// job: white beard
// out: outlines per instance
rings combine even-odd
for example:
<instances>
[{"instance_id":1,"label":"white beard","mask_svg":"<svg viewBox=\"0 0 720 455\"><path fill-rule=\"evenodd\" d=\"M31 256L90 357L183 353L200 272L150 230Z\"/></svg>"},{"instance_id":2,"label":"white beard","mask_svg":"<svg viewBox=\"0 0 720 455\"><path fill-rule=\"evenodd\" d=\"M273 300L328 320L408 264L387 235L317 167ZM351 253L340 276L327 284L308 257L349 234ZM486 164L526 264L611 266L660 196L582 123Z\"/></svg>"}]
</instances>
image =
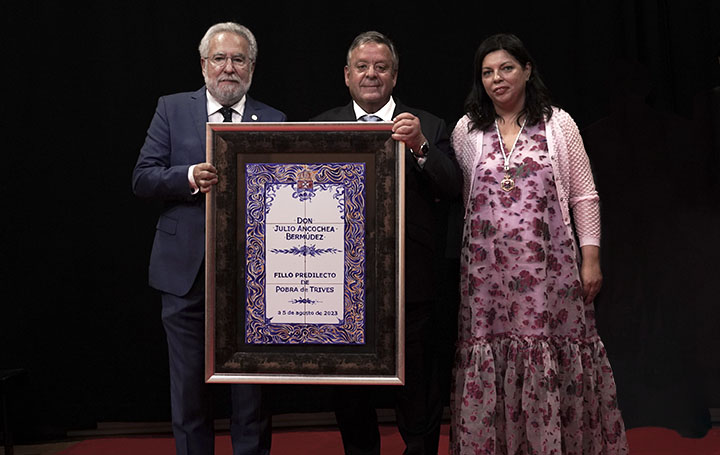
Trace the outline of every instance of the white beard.
<instances>
[{"instance_id":1,"label":"white beard","mask_svg":"<svg viewBox=\"0 0 720 455\"><path fill-rule=\"evenodd\" d=\"M220 77L213 82L206 76L205 77L206 86L211 95L221 104L225 106L229 106L233 105L242 99L242 97L246 95L252 83L252 74L249 75L247 82L237 77L230 78L239 83L220 87ZM224 74L222 78L228 79Z\"/></svg>"}]
</instances>

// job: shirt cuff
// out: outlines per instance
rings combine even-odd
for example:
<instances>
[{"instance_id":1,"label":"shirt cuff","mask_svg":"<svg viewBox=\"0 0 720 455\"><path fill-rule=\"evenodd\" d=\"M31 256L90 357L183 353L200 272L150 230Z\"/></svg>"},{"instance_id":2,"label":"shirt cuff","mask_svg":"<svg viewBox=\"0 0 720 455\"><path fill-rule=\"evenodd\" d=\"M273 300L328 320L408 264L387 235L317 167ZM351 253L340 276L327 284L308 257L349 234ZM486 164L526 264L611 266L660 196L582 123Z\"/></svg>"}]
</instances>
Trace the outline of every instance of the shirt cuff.
<instances>
[{"instance_id":1,"label":"shirt cuff","mask_svg":"<svg viewBox=\"0 0 720 455\"><path fill-rule=\"evenodd\" d=\"M188 170L188 181L191 188L192 189L191 194L193 195L198 193L199 192L199 188L196 184L193 177L193 172L196 165L191 165Z\"/></svg>"}]
</instances>

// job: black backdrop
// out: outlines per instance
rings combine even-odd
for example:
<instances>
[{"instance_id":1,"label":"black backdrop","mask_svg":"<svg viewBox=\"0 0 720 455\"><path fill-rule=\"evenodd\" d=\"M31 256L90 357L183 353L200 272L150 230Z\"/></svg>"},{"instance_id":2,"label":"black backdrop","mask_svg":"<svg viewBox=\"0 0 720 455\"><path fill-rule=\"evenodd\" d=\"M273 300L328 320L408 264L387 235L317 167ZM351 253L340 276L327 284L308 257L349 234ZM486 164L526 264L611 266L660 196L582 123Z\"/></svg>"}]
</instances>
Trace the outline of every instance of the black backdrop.
<instances>
[{"instance_id":1,"label":"black backdrop","mask_svg":"<svg viewBox=\"0 0 720 455\"><path fill-rule=\"evenodd\" d=\"M516 33L528 46L557 102L572 114L584 134L603 202L603 262L606 284L597 301L599 326L616 373L620 400L628 426L661 425L700 435L707 424L707 407L720 408L720 326L717 267L720 214L717 209L718 149L710 141L718 129L718 116L711 120L713 87L720 85L717 51L720 40L720 5L714 1L632 1L596 2L442 2L422 10L417 2L306 3L296 2L211 3L166 1L98 3L84 7L49 1L4 5L5 91L3 139L2 303L0 313L0 368L26 368L29 375L15 391L11 411L21 441L62 436L66 430L93 428L97 422L169 420L167 363L158 296L146 286L146 270L158 207L131 195L130 175L159 96L202 87L197 43L209 24L232 19L250 27L258 37L259 55L251 95L286 112L290 121L300 121L349 100L342 73L347 46L358 32L374 29L387 33L398 45L401 61L396 95L408 104L427 109L452 124L463 114L462 104L470 85L474 50L483 38L500 30ZM279 391L275 405L278 412L312 410L322 405Z\"/></svg>"}]
</instances>

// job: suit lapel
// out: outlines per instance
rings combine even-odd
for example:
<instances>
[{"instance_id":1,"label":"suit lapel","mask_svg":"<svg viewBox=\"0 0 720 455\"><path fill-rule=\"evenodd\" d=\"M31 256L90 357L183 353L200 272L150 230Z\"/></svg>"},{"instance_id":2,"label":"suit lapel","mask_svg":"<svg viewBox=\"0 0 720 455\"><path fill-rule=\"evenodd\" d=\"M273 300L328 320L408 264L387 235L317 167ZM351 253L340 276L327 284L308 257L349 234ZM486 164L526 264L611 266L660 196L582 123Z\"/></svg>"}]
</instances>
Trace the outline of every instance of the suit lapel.
<instances>
[{"instance_id":1,"label":"suit lapel","mask_svg":"<svg viewBox=\"0 0 720 455\"><path fill-rule=\"evenodd\" d=\"M242 122L254 122L263 121L262 116L262 109L260 109L257 103L248 95L246 95L245 105L242 120Z\"/></svg>"},{"instance_id":2,"label":"suit lapel","mask_svg":"<svg viewBox=\"0 0 720 455\"><path fill-rule=\"evenodd\" d=\"M203 86L201 89L191 94L191 104L190 109L193 122L201 143L203 144L203 148L205 147L206 137L206 125L208 116L207 109L207 100L205 90L207 89Z\"/></svg>"},{"instance_id":3,"label":"suit lapel","mask_svg":"<svg viewBox=\"0 0 720 455\"><path fill-rule=\"evenodd\" d=\"M357 120L355 112L352 101L351 101L344 109L342 114L343 118L339 120L344 121L357 121Z\"/></svg>"},{"instance_id":4,"label":"suit lapel","mask_svg":"<svg viewBox=\"0 0 720 455\"><path fill-rule=\"evenodd\" d=\"M407 107L402 104L396 97L395 100L395 108L393 114L393 118L394 118L401 113L406 112L407 112Z\"/></svg>"}]
</instances>

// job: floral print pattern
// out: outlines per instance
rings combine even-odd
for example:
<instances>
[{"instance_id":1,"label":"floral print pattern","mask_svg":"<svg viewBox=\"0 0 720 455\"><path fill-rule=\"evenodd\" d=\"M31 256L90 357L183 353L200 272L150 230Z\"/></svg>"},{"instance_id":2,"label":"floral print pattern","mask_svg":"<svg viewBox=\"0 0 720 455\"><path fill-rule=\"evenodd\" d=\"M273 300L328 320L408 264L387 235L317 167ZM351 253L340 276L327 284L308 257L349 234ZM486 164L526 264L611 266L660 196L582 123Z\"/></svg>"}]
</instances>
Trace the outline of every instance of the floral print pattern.
<instances>
[{"instance_id":1,"label":"floral print pattern","mask_svg":"<svg viewBox=\"0 0 720 455\"><path fill-rule=\"evenodd\" d=\"M452 454L577 454L626 454L627 448L624 426L617 404L614 380L605 349L596 331L593 304L584 305L578 267L578 250L563 221L545 137L543 123L524 129L512 155L510 174L517 186L509 192L501 191L499 183L504 176L502 157L497 134L485 133L483 137L483 155L472 177L476 180L467 207L463 245L459 333L452 401L452 429L450 449Z\"/></svg>"}]
</instances>

